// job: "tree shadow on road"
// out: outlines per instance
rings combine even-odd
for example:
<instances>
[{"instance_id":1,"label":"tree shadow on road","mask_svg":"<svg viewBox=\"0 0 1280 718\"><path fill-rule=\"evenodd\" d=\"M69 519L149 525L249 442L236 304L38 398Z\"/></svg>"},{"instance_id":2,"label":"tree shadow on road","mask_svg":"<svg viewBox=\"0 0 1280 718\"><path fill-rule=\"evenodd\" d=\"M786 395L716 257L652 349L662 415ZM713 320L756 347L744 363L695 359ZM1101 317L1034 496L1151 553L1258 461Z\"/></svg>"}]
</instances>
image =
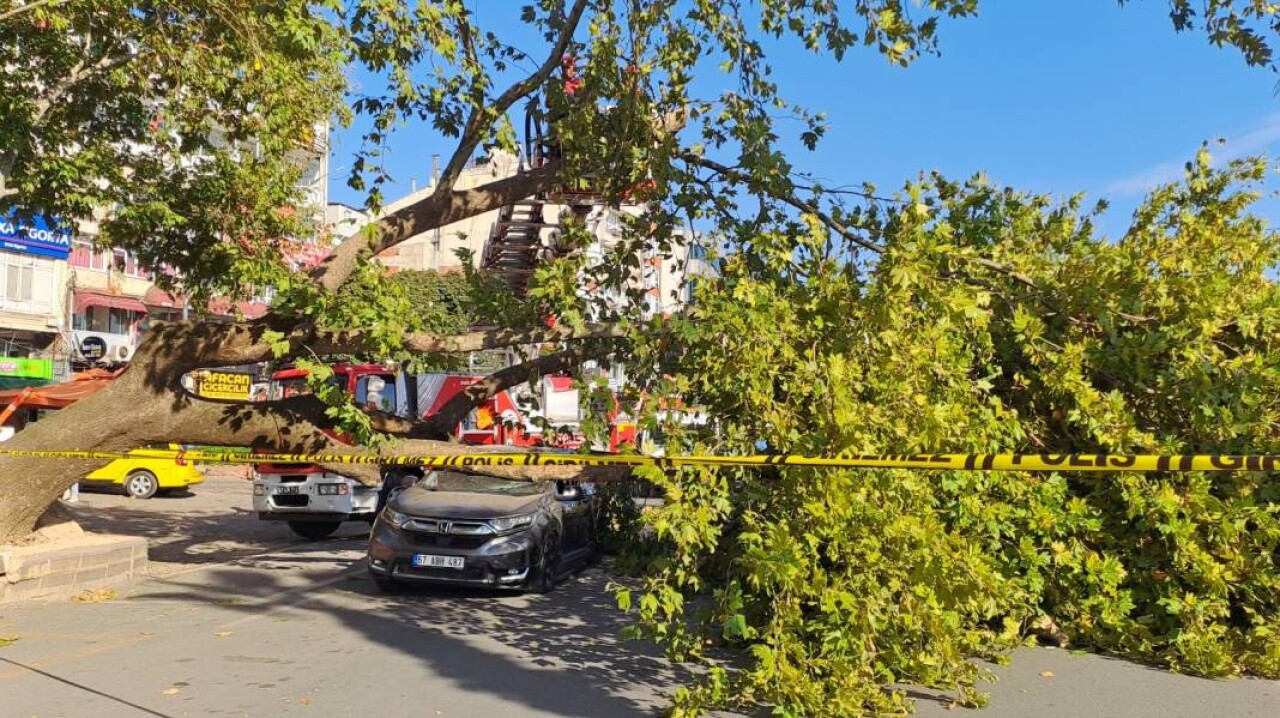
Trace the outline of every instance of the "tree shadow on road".
<instances>
[{"instance_id":1,"label":"tree shadow on road","mask_svg":"<svg viewBox=\"0 0 1280 718\"><path fill-rule=\"evenodd\" d=\"M623 640L621 634L629 619L618 610L607 587L608 577L596 569L567 580L549 595L513 595L477 589L420 587L384 596L365 575L362 560L330 587L309 591L306 585L291 586L271 573L253 586L253 593L266 598L227 605L230 596L242 594L234 569L212 568L203 572L199 590L178 585L138 596L134 601L201 601L244 613L243 623L274 615L281 621L319 613L328 618L315 625L341 624L339 631L353 631L374 644L410 658L430 674L462 692L492 696L538 711L557 715L590 717L659 715L667 703L663 691L689 677L680 669L664 661L650 644ZM422 671L409 668L399 657L387 657L380 686L368 689L421 690ZM341 638L338 634L316 637L316 651L335 655L316 656L336 671L344 671L343 661L358 659L342 655ZM272 621L255 627L255 631L270 630ZM357 660L368 661L367 652Z\"/></svg>"},{"instance_id":2,"label":"tree shadow on road","mask_svg":"<svg viewBox=\"0 0 1280 718\"><path fill-rule=\"evenodd\" d=\"M203 512L184 509L181 513L164 511L161 505L150 505L145 508L132 508L125 506L88 506L66 505L79 524L89 532L145 537L149 545L149 560L156 572L162 574L177 567L167 567L163 564L198 565L229 562L250 557L285 545L315 543L292 534L284 522L260 521L252 511L223 507ZM348 522L335 534L334 541L366 537L369 525L360 522Z\"/></svg>"},{"instance_id":3,"label":"tree shadow on road","mask_svg":"<svg viewBox=\"0 0 1280 718\"><path fill-rule=\"evenodd\" d=\"M488 695L543 713L568 716L653 716L667 706L663 691L687 679L686 673L664 661L652 645L620 638L629 618L617 609L603 573L595 569L563 582L551 595L524 595L463 588L412 587L384 596L367 576L361 556L368 527L358 523L345 524L336 538L317 542L294 538L283 523L260 521L235 497L236 505L211 505L207 511L187 504L172 512L161 503L112 502L102 506L69 506L86 530L147 537L154 579L138 587L136 595L121 603L176 602L231 612L233 622L252 623L256 635L270 635L298 620L310 620L320 630L304 639L309 659L332 668L339 675L354 668L370 678L358 690L424 691L412 682L428 675L457 691L456 695ZM343 654L342 636L355 633L365 646L358 656ZM335 574L334 562L351 561L346 575ZM366 667L362 662L384 660L387 666ZM155 607L167 615L184 609ZM180 575L186 566L202 571ZM387 649L371 654L369 644Z\"/></svg>"}]
</instances>

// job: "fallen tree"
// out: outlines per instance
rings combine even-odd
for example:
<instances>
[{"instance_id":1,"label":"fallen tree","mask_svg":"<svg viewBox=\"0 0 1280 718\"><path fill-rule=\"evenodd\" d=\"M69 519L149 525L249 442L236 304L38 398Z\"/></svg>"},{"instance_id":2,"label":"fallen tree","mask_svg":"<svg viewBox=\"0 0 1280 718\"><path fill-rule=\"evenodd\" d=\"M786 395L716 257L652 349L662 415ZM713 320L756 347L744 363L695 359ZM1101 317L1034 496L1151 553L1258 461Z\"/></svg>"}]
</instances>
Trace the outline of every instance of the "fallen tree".
<instances>
[{"instance_id":1,"label":"fallen tree","mask_svg":"<svg viewBox=\"0 0 1280 718\"><path fill-rule=\"evenodd\" d=\"M935 47L940 17L973 14L973 0L938 0L913 19L899 1L691 3L544 0L523 10L544 43L535 55L482 28L463 3L429 4L429 13L378 1L337 4L331 16L304 2L280 3L279 15L241 21L232 0L147 5L107 1L21 6L0 14L0 38L30 33L49 47L5 78L5 97L24 98L0 123L23 140L0 148L1 189L22 209L52 215L83 216L100 200L118 203L103 238L182 271L182 285L196 296L274 285L280 293L266 318L227 324L199 321L159 326L148 334L128 371L109 389L18 435L13 448L64 448L74 425L76 449L123 449L154 441L244 445L280 451L328 450L334 415L403 439L413 451L465 451L434 439L487 393L590 356L627 359L659 410L681 397L712 410L720 433L671 432L672 447L806 452L1029 449L1110 451L1271 447L1275 423L1273 239L1247 211L1261 169L1249 162L1216 172L1203 157L1189 167L1186 186L1159 189L1122 243L1099 241L1079 204L931 177L887 198L870 188L830 190L796 172L776 146L784 115L811 148L828 129L820 116L788 104L771 78L764 39L785 34L834 59L862 43L903 65ZM1225 487L1161 476L1108 486L1018 475L1005 479L854 472L647 471L669 493L666 507L649 515L660 559L647 566L642 591L620 597L673 658L708 661L702 681L676 696L681 711L756 701L792 714L850 715L905 708L906 696L885 687L914 682L971 692L978 673L970 657L1000 653L1041 625L1118 653L1205 673L1277 673L1274 484L1254 476ZM427 230L585 180L606 204L646 194L621 243L594 266L573 252L535 271L521 307L492 330L425 333L370 258ZM182 391L181 376L196 368L333 355L391 358L545 344L551 352L491 377L432 422L351 413L309 398L242 407L200 400ZM351 179L378 199L377 152L400 122L428 121L456 143L431 194L354 234L307 277L289 271L279 237L304 231L293 211L297 136L328 110L371 121ZM708 227L720 262L691 313L666 319L648 316L632 280L644 257L669 251ZM1172 1L1175 28L1204 27L1212 43L1240 48L1249 64L1270 66L1277 10L1261 3ZM509 114L530 103L556 119L558 152L547 163L466 191L454 184L481 146L516 149ZM20 536L87 464L0 459L0 540ZM387 81L339 107L333 85L348 61ZM52 99L130 98L100 109L114 124L55 109ZM203 142L216 125L241 139L268 138L255 156ZM706 655L708 641L743 649L750 657L731 669ZM694 96L693 77L724 76L730 88L713 99ZM610 304L577 293L581 284L615 289L627 301ZM195 144L214 155L206 164L176 162L174 154ZM182 83L184 63L231 83ZM160 120L148 103L158 91L181 98ZM582 227L567 226L561 243L578 248L590 241ZM559 74L566 54L579 63L580 87ZM158 158L119 152L140 142L162 148ZM107 134L93 154L72 152L92 133ZM370 301L358 308L341 298L355 287ZM1164 242L1181 247L1188 259L1160 254ZM212 99L220 111L210 123L199 112ZM558 317L555 329L529 318Z\"/></svg>"}]
</instances>

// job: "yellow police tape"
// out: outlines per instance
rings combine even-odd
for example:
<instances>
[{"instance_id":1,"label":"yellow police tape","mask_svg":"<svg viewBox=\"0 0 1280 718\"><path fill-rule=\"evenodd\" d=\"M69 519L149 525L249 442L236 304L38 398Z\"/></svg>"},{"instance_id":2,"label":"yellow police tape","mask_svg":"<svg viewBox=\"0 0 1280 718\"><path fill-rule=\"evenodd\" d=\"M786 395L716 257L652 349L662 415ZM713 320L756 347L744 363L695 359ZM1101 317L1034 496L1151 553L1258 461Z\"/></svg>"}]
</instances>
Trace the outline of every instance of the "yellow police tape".
<instances>
[{"instance_id":1,"label":"yellow police tape","mask_svg":"<svg viewBox=\"0 0 1280 718\"><path fill-rule=\"evenodd\" d=\"M165 449L138 449L127 452L52 450L48 451L0 449L0 456L48 459L82 459L171 458L203 463L333 464L372 464L389 466L475 467L498 466L646 466L669 467L702 465L717 466L803 466L831 468L1008 471L1134 472L1185 472L1280 471L1280 455L1119 455L1097 454L942 454L886 455L862 454L834 457L815 457L795 455L720 456L716 455L657 457L630 455L592 455L540 452L483 453L448 455L300 454L188 451Z\"/></svg>"}]
</instances>

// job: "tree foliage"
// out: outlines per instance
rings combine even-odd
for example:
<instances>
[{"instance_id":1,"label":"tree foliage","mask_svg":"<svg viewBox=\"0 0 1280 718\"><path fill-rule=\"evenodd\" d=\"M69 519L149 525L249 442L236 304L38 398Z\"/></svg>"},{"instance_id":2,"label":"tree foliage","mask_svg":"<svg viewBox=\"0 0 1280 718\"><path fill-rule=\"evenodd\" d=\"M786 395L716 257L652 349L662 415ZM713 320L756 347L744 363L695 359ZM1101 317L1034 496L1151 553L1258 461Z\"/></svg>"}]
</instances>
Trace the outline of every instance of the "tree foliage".
<instances>
[{"instance_id":1,"label":"tree foliage","mask_svg":"<svg viewBox=\"0 0 1280 718\"><path fill-rule=\"evenodd\" d=\"M645 351L682 396L720 418L718 437L683 437L692 451L747 452L761 439L774 451L813 454L958 452L1215 453L1276 451L1280 437L1280 291L1270 277L1280 258L1280 238L1250 212L1267 166L1260 160L1239 160L1218 171L1201 152L1181 183L1157 189L1137 211L1127 234L1114 242L1098 235L1078 198L1063 202L991 186L981 178L958 184L932 175L906 187L898 202L850 221L862 235L878 238L884 253L862 269L833 259L838 244L817 224L798 244L823 250L765 264L730 254L719 279ZM639 593L624 592L624 604L637 607L643 628L678 657L707 660L707 678L677 699L684 711L740 702L774 704L781 715L847 715L905 709L906 697L883 686L910 683L962 689L966 701L981 670L967 660L1016 646L1047 618L1081 644L1203 675L1280 675L1280 553L1280 484L1273 474L1077 475L969 472L827 471L788 468L775 475L697 470L648 476L667 489L668 504L648 518L664 548ZM750 667L727 671L708 641L749 651ZM991 259L1006 271L988 270L978 260Z\"/></svg>"},{"instance_id":2,"label":"tree foliage","mask_svg":"<svg viewBox=\"0 0 1280 718\"><path fill-rule=\"evenodd\" d=\"M237 295L249 284L268 284L286 253L280 239L312 232L301 221L296 187L303 161L326 149L325 124L344 115L342 35L316 4L304 1L266 4L230 0L131 2L120 0L78 0L74 2L14 3L0 21L0 174L0 206L11 206L24 215L43 214L73 226L77 220L103 219L102 242L134 251L146 265L180 268L188 288L202 295L216 291Z\"/></svg>"}]
</instances>

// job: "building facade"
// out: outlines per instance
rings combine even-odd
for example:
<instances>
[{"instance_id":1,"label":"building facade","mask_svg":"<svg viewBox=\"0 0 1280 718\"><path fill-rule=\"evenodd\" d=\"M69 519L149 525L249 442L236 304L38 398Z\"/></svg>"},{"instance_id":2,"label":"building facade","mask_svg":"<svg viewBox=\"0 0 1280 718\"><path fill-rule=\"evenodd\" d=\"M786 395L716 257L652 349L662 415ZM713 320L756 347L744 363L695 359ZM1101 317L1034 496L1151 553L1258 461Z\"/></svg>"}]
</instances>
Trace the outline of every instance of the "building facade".
<instances>
[{"instance_id":1,"label":"building facade","mask_svg":"<svg viewBox=\"0 0 1280 718\"><path fill-rule=\"evenodd\" d=\"M72 234L58 229L40 217L22 221L14 217L0 217L0 387L40 385L52 381L66 349L62 337L66 324L68 297L66 290L69 257L72 241Z\"/></svg>"}]
</instances>

